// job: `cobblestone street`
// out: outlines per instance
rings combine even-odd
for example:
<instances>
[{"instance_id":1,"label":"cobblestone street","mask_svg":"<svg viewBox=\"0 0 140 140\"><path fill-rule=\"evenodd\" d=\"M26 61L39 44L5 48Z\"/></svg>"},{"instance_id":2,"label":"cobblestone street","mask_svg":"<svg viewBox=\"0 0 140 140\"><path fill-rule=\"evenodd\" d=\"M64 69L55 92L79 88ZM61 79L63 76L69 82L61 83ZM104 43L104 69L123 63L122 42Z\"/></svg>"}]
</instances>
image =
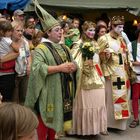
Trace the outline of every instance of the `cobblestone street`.
<instances>
[{"instance_id":1,"label":"cobblestone street","mask_svg":"<svg viewBox=\"0 0 140 140\"><path fill-rule=\"evenodd\" d=\"M139 126L135 128L131 128L127 127L129 128L125 131L116 130L112 129L109 129L109 135L105 136L101 135L93 136L87 136L89 137L85 136L74 136L64 137L59 140L139 140L140 138L140 126ZM130 123L132 119L130 119L128 123L129 126L129 122Z\"/></svg>"}]
</instances>

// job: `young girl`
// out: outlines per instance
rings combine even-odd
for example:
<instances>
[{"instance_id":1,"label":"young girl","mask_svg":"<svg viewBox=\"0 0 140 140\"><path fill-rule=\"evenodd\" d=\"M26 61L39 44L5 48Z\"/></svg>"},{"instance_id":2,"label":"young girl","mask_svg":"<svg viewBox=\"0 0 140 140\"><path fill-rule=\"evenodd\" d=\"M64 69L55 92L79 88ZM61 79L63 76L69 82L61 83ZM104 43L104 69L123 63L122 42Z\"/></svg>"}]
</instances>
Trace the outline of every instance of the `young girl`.
<instances>
[{"instance_id":1,"label":"young girl","mask_svg":"<svg viewBox=\"0 0 140 140\"><path fill-rule=\"evenodd\" d=\"M17 59L18 53L19 52L14 52L13 48L12 47L12 42L11 37L13 29L11 24L10 22L5 20L0 22L0 91L3 97L3 101L11 101L12 97L12 95L14 88L15 78L14 74L15 62L16 57Z\"/></svg>"},{"instance_id":2,"label":"young girl","mask_svg":"<svg viewBox=\"0 0 140 140\"><path fill-rule=\"evenodd\" d=\"M25 107L18 104L12 103L4 103L0 104L0 136L1 140L37 140L36 127L37 129L38 124L38 120L34 113L28 108Z\"/></svg>"}]
</instances>

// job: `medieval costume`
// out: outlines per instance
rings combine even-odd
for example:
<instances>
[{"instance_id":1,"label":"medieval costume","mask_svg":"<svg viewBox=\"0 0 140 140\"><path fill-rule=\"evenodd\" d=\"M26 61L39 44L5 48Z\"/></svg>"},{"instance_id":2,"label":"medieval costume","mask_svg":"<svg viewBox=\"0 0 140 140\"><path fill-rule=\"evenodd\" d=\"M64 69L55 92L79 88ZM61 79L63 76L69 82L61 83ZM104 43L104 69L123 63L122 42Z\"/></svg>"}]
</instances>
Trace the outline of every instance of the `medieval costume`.
<instances>
[{"instance_id":1,"label":"medieval costume","mask_svg":"<svg viewBox=\"0 0 140 140\"><path fill-rule=\"evenodd\" d=\"M56 20L50 15L37 3L36 4L37 8L41 11L44 17L43 23L44 30L50 33L50 32L54 34L55 32L55 37L53 37L53 39L57 36L58 40L55 42L53 42L51 37L50 36L46 39L40 44L39 44L35 50L32 66L29 82L28 90L25 105L37 111L39 120L39 125L37 130L38 134L39 140L46 140L46 134L47 136L47 140L54 140L55 131L56 132L63 131L65 122L71 121L72 117L72 109L73 99L75 90L74 76L73 71L75 71L76 67L73 61L69 51L65 46L60 46L59 42L61 38L61 28L57 20ZM67 72L68 70L66 69L68 69L67 65L74 65L75 69L71 72ZM66 72L63 72L62 69L64 69L63 66L65 66Z\"/></svg>"},{"instance_id":2,"label":"medieval costume","mask_svg":"<svg viewBox=\"0 0 140 140\"><path fill-rule=\"evenodd\" d=\"M128 60L128 53L126 45L121 36L120 36L112 29L109 33L100 38L99 38L98 42L100 49L101 66L105 77L105 85L107 114L108 127L111 128L116 128L121 130L125 130L127 125L127 120L130 116L128 101L129 99L129 95L128 95L130 87L130 83L128 77L126 69L126 64ZM122 26L118 28L122 28L123 23L123 18L119 17L114 17L112 20L113 27L116 28L117 24ZM108 51L110 55L108 59L107 55Z\"/></svg>"},{"instance_id":3,"label":"medieval costume","mask_svg":"<svg viewBox=\"0 0 140 140\"><path fill-rule=\"evenodd\" d=\"M107 131L107 116L105 104L105 93L102 74L99 63L98 50L98 46L96 41L93 41L93 36L91 40L90 39L86 40L82 37L82 39L77 42L73 47L71 51L72 54L75 60L78 64L80 68L80 74L77 86L76 96L74 101L73 114L73 134L84 135L94 135L99 134L102 132L106 133ZM82 52L80 48L87 48L89 43L89 45L91 45L94 51L94 56L91 57L89 61L84 57ZM88 25L88 28L92 28L95 29L94 27L95 25L91 22L85 22L83 26ZM91 65L87 62L91 61L93 65ZM86 52L86 56L87 54L89 52ZM86 31L89 29L85 29ZM95 34L91 35L94 36L94 35Z\"/></svg>"}]
</instances>

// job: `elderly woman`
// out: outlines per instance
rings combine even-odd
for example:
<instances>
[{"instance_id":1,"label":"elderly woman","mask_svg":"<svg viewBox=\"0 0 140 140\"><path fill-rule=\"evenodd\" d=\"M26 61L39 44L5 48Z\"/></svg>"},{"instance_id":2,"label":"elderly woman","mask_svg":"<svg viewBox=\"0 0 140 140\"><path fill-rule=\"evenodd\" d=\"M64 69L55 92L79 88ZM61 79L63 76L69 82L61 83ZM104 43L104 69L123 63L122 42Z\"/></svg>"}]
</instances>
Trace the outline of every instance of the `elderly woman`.
<instances>
[{"instance_id":1,"label":"elderly woman","mask_svg":"<svg viewBox=\"0 0 140 140\"><path fill-rule=\"evenodd\" d=\"M19 56L17 57L15 67L16 75L15 84L14 99L15 101L23 104L25 99L27 89L28 81L30 70L31 61L31 57L29 48L29 44L23 36L23 24L20 22L15 22L13 25L14 30L13 31L12 38L14 46L13 49L18 52L19 52Z\"/></svg>"}]
</instances>

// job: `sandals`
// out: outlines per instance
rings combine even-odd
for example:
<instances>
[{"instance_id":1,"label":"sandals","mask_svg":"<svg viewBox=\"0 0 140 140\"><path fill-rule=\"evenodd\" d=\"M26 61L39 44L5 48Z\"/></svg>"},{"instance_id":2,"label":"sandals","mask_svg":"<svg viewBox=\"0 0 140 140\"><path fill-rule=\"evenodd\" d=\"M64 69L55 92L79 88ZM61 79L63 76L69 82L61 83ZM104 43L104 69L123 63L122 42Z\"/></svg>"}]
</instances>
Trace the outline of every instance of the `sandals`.
<instances>
[{"instance_id":1,"label":"sandals","mask_svg":"<svg viewBox=\"0 0 140 140\"><path fill-rule=\"evenodd\" d=\"M132 128L134 128L138 126L139 124L139 120L134 120L130 123L129 127Z\"/></svg>"},{"instance_id":2,"label":"sandals","mask_svg":"<svg viewBox=\"0 0 140 140\"><path fill-rule=\"evenodd\" d=\"M103 131L105 132L100 132L101 135L109 135L109 132L107 131Z\"/></svg>"}]
</instances>

